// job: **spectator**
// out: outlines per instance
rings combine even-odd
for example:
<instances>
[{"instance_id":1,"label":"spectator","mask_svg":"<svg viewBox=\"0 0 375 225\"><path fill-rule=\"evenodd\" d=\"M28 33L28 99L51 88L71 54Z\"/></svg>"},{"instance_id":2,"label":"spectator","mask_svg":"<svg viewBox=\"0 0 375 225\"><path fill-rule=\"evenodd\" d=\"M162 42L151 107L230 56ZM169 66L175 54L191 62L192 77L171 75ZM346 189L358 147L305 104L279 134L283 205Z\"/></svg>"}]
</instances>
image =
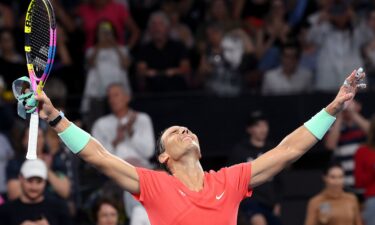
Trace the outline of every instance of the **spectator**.
<instances>
[{"instance_id":1,"label":"spectator","mask_svg":"<svg viewBox=\"0 0 375 225\"><path fill-rule=\"evenodd\" d=\"M8 139L4 134L0 133L0 197L5 198L6 198L7 189L6 182L6 166L8 161L14 154L12 146L10 144Z\"/></svg>"},{"instance_id":2,"label":"spectator","mask_svg":"<svg viewBox=\"0 0 375 225\"><path fill-rule=\"evenodd\" d=\"M17 225L21 224L34 225L44 224L55 225L69 225L73 223L69 215L67 207L63 202L56 199L50 199L44 196L44 192L46 189L48 172L47 165L42 160L39 159L35 160L26 160L22 165L19 177L20 186L22 189L21 194L17 200L5 203L4 205L0 206L0 225Z\"/></svg>"},{"instance_id":3,"label":"spectator","mask_svg":"<svg viewBox=\"0 0 375 225\"><path fill-rule=\"evenodd\" d=\"M107 93L108 100L112 113L106 116L99 118L94 124L92 130L93 136L99 141L111 152L121 158L136 166L151 167L149 160L154 152L154 136L152 123L150 117L145 113L135 111L129 107L130 97L128 90L118 83L109 85Z\"/></svg>"},{"instance_id":4,"label":"spectator","mask_svg":"<svg viewBox=\"0 0 375 225\"><path fill-rule=\"evenodd\" d=\"M0 72L3 76L7 87L11 87L12 83L14 79L14 74L28 74L24 68L23 70L24 63L24 59L17 51L15 47L15 42L14 37L12 31L7 29L0 30Z\"/></svg>"},{"instance_id":5,"label":"spectator","mask_svg":"<svg viewBox=\"0 0 375 225\"><path fill-rule=\"evenodd\" d=\"M5 28L10 29L14 28L15 19L14 16L12 9L8 5L1 3L0 4L0 28Z\"/></svg>"},{"instance_id":6,"label":"spectator","mask_svg":"<svg viewBox=\"0 0 375 225\"><path fill-rule=\"evenodd\" d=\"M163 6L163 10L167 15L170 21L170 37L174 40L182 41L187 49L191 49L194 45L194 38L190 29L188 26L180 22L180 15L178 11L178 6L176 2L167 1Z\"/></svg>"},{"instance_id":7,"label":"spectator","mask_svg":"<svg viewBox=\"0 0 375 225\"><path fill-rule=\"evenodd\" d=\"M354 156L360 144L364 143L366 139L366 135L369 129L369 122L360 114L362 107L360 103L354 100L349 107L340 114L337 117L335 122L326 136L324 140L325 147L329 150L333 151L333 157L334 161L338 162L341 166L344 171L344 181L345 187L350 191L360 194L362 190L355 189L354 171L355 165Z\"/></svg>"},{"instance_id":8,"label":"spectator","mask_svg":"<svg viewBox=\"0 0 375 225\"><path fill-rule=\"evenodd\" d=\"M344 171L338 164L332 164L327 167L324 172L323 180L325 184L325 188L319 193L309 200L306 216L305 225L329 224L332 225L362 225L360 211L358 201L354 195L343 190L344 186Z\"/></svg>"},{"instance_id":9,"label":"spectator","mask_svg":"<svg viewBox=\"0 0 375 225\"><path fill-rule=\"evenodd\" d=\"M38 158L43 159L47 166L48 170L48 175L46 178L48 187L46 189L48 197L63 199L67 199L70 195L71 190L70 181L66 175L66 170L65 164L61 162L58 154L53 155L47 150L45 140L45 133L40 126L38 132L37 148L37 152ZM14 158L9 161L6 168L6 174L8 193L8 197L11 201L20 197L22 193L22 182L18 176L20 172L21 166L25 160L26 151L28 143L29 130L27 126L23 131L20 137L15 136L15 142L20 142L20 146L16 149L16 153Z\"/></svg>"},{"instance_id":10,"label":"spectator","mask_svg":"<svg viewBox=\"0 0 375 225\"><path fill-rule=\"evenodd\" d=\"M178 91L187 90L190 71L190 63L188 59L187 50L181 42L171 40L169 37L170 22L167 17L163 12L155 12L150 16L148 27L148 31L151 37L151 42L141 46L138 53L137 72L140 90L145 91L159 92Z\"/></svg>"},{"instance_id":11,"label":"spectator","mask_svg":"<svg viewBox=\"0 0 375 225\"><path fill-rule=\"evenodd\" d=\"M257 56L259 60L259 70L263 71L267 71L276 67L280 64L280 50L284 44L288 41L288 37L290 32L290 28L286 21L286 10L284 2L280 0L272 1L270 10L265 18L263 26L256 27L256 28L253 32L255 39L255 43Z\"/></svg>"},{"instance_id":12,"label":"spectator","mask_svg":"<svg viewBox=\"0 0 375 225\"><path fill-rule=\"evenodd\" d=\"M267 95L280 95L297 94L309 92L311 88L312 77L312 73L306 69L299 66L300 54L299 48L295 45L291 44L283 45L282 54L282 62L281 66L273 70L267 72L264 77L262 88L262 94Z\"/></svg>"},{"instance_id":13,"label":"spectator","mask_svg":"<svg viewBox=\"0 0 375 225\"><path fill-rule=\"evenodd\" d=\"M278 175L275 178L254 189L254 194L251 198L244 200L240 208L240 212L244 214L246 218L247 224L256 225L264 224L273 225L281 224L279 217L281 212L280 203L281 198L280 188L280 180ZM247 138L236 145L229 157L229 165L252 161L261 155L274 147L274 145L268 140L269 126L266 116L260 111L253 111L250 115L246 125Z\"/></svg>"},{"instance_id":14,"label":"spectator","mask_svg":"<svg viewBox=\"0 0 375 225\"><path fill-rule=\"evenodd\" d=\"M367 143L361 146L357 151L355 155L355 176L356 186L365 190L365 201L363 214L363 218L366 225L374 225L375 223L375 169L375 116L373 116L371 120L370 128L369 129Z\"/></svg>"},{"instance_id":15,"label":"spectator","mask_svg":"<svg viewBox=\"0 0 375 225\"><path fill-rule=\"evenodd\" d=\"M119 208L117 204L113 201L109 199L108 199L103 198L98 200L97 204L94 206L93 211L94 220L96 225L118 225L119 223Z\"/></svg>"},{"instance_id":16,"label":"spectator","mask_svg":"<svg viewBox=\"0 0 375 225\"><path fill-rule=\"evenodd\" d=\"M66 168L66 176L70 182L70 194L67 199L67 203L70 211L73 216L75 214L80 200L79 194L79 181L78 166L78 162L77 158L72 155L66 147L61 141L56 133L49 127L46 134L46 144L48 148L49 152L53 159L53 164L57 167Z\"/></svg>"},{"instance_id":17,"label":"spectator","mask_svg":"<svg viewBox=\"0 0 375 225\"><path fill-rule=\"evenodd\" d=\"M364 61L365 69L368 75L369 86L371 90L375 90L375 8L372 8L372 9L369 13L367 20L365 24L360 31L361 36L364 40L364 44L362 47L362 54Z\"/></svg>"},{"instance_id":18,"label":"spectator","mask_svg":"<svg viewBox=\"0 0 375 225\"><path fill-rule=\"evenodd\" d=\"M111 22L117 34L117 43L122 45L126 44L131 49L137 42L139 38L140 32L137 26L133 20L127 8L123 4L115 2L114 0L89 0L89 3L82 3L78 8L78 15L82 20L82 26L84 31L86 35L86 42L85 47L86 49L93 46L95 42L96 32L99 22L103 20L107 20ZM125 44L125 34L130 33L129 41Z\"/></svg>"},{"instance_id":19,"label":"spectator","mask_svg":"<svg viewBox=\"0 0 375 225\"><path fill-rule=\"evenodd\" d=\"M256 67L255 57L251 57L252 46L246 46L246 44L252 45L251 41L248 38L241 30L235 30L223 36L222 30L216 23L207 28L208 46L201 58L198 73L196 78L195 85L202 86L210 93L221 96L235 96L239 95L243 88L244 84L244 75Z\"/></svg>"},{"instance_id":20,"label":"spectator","mask_svg":"<svg viewBox=\"0 0 375 225\"><path fill-rule=\"evenodd\" d=\"M321 17L318 23L314 24L313 25L309 33L309 40L315 44L319 50L317 65L316 90L321 91L328 92L336 90L344 82L345 78L342 74L352 70L352 68L357 68L363 64L360 55L360 46L361 44L358 38L357 32L351 22L352 16L349 6L344 2L334 4L330 7L328 17L325 13L320 15Z\"/></svg>"},{"instance_id":21,"label":"spectator","mask_svg":"<svg viewBox=\"0 0 375 225\"><path fill-rule=\"evenodd\" d=\"M97 41L94 47L88 49L86 55L86 59L88 66L88 71L81 108L81 112L86 113L91 109L90 103L92 99L96 99L100 100L105 97L108 86L112 83L121 83L130 92L131 90L127 70L130 64L130 60L128 51L126 47L122 45L118 45L115 40L116 38L116 31L110 22L106 21L102 21L98 24L97 31Z\"/></svg>"}]
</instances>

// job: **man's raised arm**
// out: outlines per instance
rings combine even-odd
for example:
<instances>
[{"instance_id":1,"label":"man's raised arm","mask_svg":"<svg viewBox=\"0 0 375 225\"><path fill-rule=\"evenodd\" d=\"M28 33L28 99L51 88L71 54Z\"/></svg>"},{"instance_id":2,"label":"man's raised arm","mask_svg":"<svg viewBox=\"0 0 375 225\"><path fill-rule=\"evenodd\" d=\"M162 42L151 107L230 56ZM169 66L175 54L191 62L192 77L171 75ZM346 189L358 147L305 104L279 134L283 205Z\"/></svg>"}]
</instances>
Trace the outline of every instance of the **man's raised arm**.
<instances>
[{"instance_id":1,"label":"man's raised arm","mask_svg":"<svg viewBox=\"0 0 375 225\"><path fill-rule=\"evenodd\" d=\"M111 178L123 188L131 193L137 194L140 192L139 183L139 178L135 168L131 165L123 160L111 154L97 141L88 134L73 124L66 118L64 117L57 124L54 128L60 137L71 150L76 153L84 160L95 167L107 176ZM53 105L48 97L43 93L35 97L39 102L39 115L43 120L50 121L54 120L59 116L59 112Z\"/></svg>"},{"instance_id":2,"label":"man's raised arm","mask_svg":"<svg viewBox=\"0 0 375 225\"><path fill-rule=\"evenodd\" d=\"M340 89L336 97L328 106L306 123L284 138L278 146L259 157L252 162L252 173L249 188L253 188L265 182L278 173L288 165L292 163L298 159L320 140L335 120L335 116L346 107L354 97L358 88L365 86L361 83L365 75L360 68L357 76L357 70L353 71L351 75L345 80L345 82Z\"/></svg>"}]
</instances>

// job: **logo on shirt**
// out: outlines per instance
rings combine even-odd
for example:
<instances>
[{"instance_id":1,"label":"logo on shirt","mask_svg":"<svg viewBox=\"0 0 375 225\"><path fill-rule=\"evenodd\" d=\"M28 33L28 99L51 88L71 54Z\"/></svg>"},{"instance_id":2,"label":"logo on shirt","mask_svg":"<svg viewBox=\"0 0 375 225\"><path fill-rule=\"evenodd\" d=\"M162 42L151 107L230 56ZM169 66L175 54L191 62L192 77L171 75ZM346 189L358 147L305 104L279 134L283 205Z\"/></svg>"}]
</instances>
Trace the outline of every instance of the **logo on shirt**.
<instances>
[{"instance_id":1,"label":"logo on shirt","mask_svg":"<svg viewBox=\"0 0 375 225\"><path fill-rule=\"evenodd\" d=\"M178 190L180 194L184 197L187 195L182 191L180 189Z\"/></svg>"},{"instance_id":2,"label":"logo on shirt","mask_svg":"<svg viewBox=\"0 0 375 225\"><path fill-rule=\"evenodd\" d=\"M219 200L222 198L225 192L224 190L220 195L216 195L216 199Z\"/></svg>"}]
</instances>

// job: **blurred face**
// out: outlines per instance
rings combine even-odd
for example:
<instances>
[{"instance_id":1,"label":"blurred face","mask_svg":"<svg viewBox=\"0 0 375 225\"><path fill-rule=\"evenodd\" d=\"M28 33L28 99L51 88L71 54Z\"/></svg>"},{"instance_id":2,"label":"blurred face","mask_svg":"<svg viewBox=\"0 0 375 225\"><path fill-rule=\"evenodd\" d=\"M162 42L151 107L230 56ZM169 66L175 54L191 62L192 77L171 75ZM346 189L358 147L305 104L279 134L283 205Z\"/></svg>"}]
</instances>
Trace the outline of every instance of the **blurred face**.
<instances>
[{"instance_id":1,"label":"blurred face","mask_svg":"<svg viewBox=\"0 0 375 225\"><path fill-rule=\"evenodd\" d=\"M107 94L108 98L108 102L112 112L116 114L116 113L127 109L130 100L130 96L126 93L125 92L122 87L116 85L109 87Z\"/></svg>"},{"instance_id":2,"label":"blurred face","mask_svg":"<svg viewBox=\"0 0 375 225\"><path fill-rule=\"evenodd\" d=\"M224 19L226 18L228 13L227 10L225 2L222 0L215 0L212 2L211 11L211 15L214 20L219 20Z\"/></svg>"},{"instance_id":3,"label":"blurred face","mask_svg":"<svg viewBox=\"0 0 375 225\"><path fill-rule=\"evenodd\" d=\"M223 55L225 59L232 67L232 68L236 68L241 64L242 58L244 51L243 45L241 41L228 38L224 38L223 42L222 43Z\"/></svg>"},{"instance_id":4,"label":"blurred face","mask_svg":"<svg viewBox=\"0 0 375 225\"><path fill-rule=\"evenodd\" d=\"M267 121L265 120L261 120L259 121L253 125L248 127L247 130L248 134L253 138L260 141L265 141L268 135L269 129L269 125Z\"/></svg>"},{"instance_id":5,"label":"blurred face","mask_svg":"<svg viewBox=\"0 0 375 225\"><path fill-rule=\"evenodd\" d=\"M1 34L0 41L0 45L2 50L4 51L8 51L13 50L14 46L14 42L12 34L8 32L5 32Z\"/></svg>"},{"instance_id":6,"label":"blurred face","mask_svg":"<svg viewBox=\"0 0 375 225\"><path fill-rule=\"evenodd\" d=\"M346 12L338 15L331 15L331 20L333 24L337 27L342 29L347 27L348 23L350 22L350 18L349 11Z\"/></svg>"},{"instance_id":7,"label":"blurred face","mask_svg":"<svg viewBox=\"0 0 375 225\"><path fill-rule=\"evenodd\" d=\"M373 30L375 30L375 11L371 11L369 17L368 21L369 27Z\"/></svg>"},{"instance_id":8,"label":"blurred face","mask_svg":"<svg viewBox=\"0 0 375 225\"><path fill-rule=\"evenodd\" d=\"M20 177L20 181L23 195L30 201L37 201L42 197L43 197L44 190L46 185L46 181L39 177L33 177L26 179L21 176Z\"/></svg>"},{"instance_id":9,"label":"blurred face","mask_svg":"<svg viewBox=\"0 0 375 225\"><path fill-rule=\"evenodd\" d=\"M40 154L43 152L43 149L45 145L45 135L42 129L40 127L38 130L37 147L37 153ZM29 134L29 130L30 129L26 128L28 130L26 130L22 140L22 142L24 149L27 149L28 143Z\"/></svg>"},{"instance_id":10,"label":"blurred face","mask_svg":"<svg viewBox=\"0 0 375 225\"><path fill-rule=\"evenodd\" d=\"M160 139L164 146L165 152L161 155L166 156L167 154L168 159L170 158L176 161L180 158L187 153L191 151L195 151L198 155L199 159L201 156L199 142L197 136L185 127L177 126L172 126L165 131ZM165 163L165 160L161 160L159 156L159 160L161 163Z\"/></svg>"},{"instance_id":11,"label":"blurred face","mask_svg":"<svg viewBox=\"0 0 375 225\"><path fill-rule=\"evenodd\" d=\"M284 3L282 1L278 0L274 0L272 3L272 13L273 17L282 18L284 17L285 13Z\"/></svg>"},{"instance_id":12,"label":"blurred face","mask_svg":"<svg viewBox=\"0 0 375 225\"><path fill-rule=\"evenodd\" d=\"M208 27L206 31L206 35L209 43L210 45L216 47L220 46L223 38L223 34L222 31L219 30L211 27Z\"/></svg>"},{"instance_id":13,"label":"blurred face","mask_svg":"<svg viewBox=\"0 0 375 225\"><path fill-rule=\"evenodd\" d=\"M117 225L118 223L118 213L116 209L112 205L105 203L101 205L97 215L98 219L97 225Z\"/></svg>"},{"instance_id":14,"label":"blurred face","mask_svg":"<svg viewBox=\"0 0 375 225\"><path fill-rule=\"evenodd\" d=\"M166 23L165 19L161 16L155 16L151 19L150 24L150 28L149 26L151 38L155 41L162 41L166 40L169 30L168 24Z\"/></svg>"},{"instance_id":15,"label":"blurred face","mask_svg":"<svg viewBox=\"0 0 375 225\"><path fill-rule=\"evenodd\" d=\"M107 26L99 25L98 34L98 42L101 43L113 43L111 42L115 41L115 37L113 33L112 27Z\"/></svg>"},{"instance_id":16,"label":"blurred face","mask_svg":"<svg viewBox=\"0 0 375 225\"><path fill-rule=\"evenodd\" d=\"M327 188L331 189L335 189L342 190L344 186L344 172L341 168L337 167L333 167L327 172L329 173L325 176L324 177L324 181Z\"/></svg>"},{"instance_id":17,"label":"blurred face","mask_svg":"<svg viewBox=\"0 0 375 225\"><path fill-rule=\"evenodd\" d=\"M282 61L283 70L287 73L292 73L296 70L298 63L298 61L297 50L293 48L287 48L283 50Z\"/></svg>"}]
</instances>

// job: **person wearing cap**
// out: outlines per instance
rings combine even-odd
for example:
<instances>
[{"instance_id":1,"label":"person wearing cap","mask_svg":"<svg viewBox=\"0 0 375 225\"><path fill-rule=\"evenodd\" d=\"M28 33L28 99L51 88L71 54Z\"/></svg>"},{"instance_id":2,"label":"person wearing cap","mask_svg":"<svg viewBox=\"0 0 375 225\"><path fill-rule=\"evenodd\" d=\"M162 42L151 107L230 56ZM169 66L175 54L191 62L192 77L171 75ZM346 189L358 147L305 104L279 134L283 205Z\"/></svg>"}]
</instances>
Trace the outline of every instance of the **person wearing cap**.
<instances>
[{"instance_id":1,"label":"person wearing cap","mask_svg":"<svg viewBox=\"0 0 375 225\"><path fill-rule=\"evenodd\" d=\"M22 165L19 177L22 191L20 197L14 201L6 202L4 205L0 206L0 225L63 225L61 224L68 225L72 224L72 219L70 218L68 209L66 204L59 200L45 197L44 193L46 188L48 173L48 169L44 161L37 159L35 160L26 160Z\"/></svg>"},{"instance_id":2,"label":"person wearing cap","mask_svg":"<svg viewBox=\"0 0 375 225\"><path fill-rule=\"evenodd\" d=\"M200 161L202 156L201 149L197 135L184 126L173 126L166 129L161 135L158 141L158 161L165 165L169 172L157 171L134 166L110 153L96 140L89 134L72 123L55 108L49 98L43 93L31 97L36 99L39 106L39 116L44 120L48 121L71 151L112 179L121 187L132 194L134 198L144 205L151 223L155 225L170 225L174 224L185 225L233 225L237 224L238 207L243 199L252 195L253 189L272 178L286 167L300 158L320 140L321 140L335 120L335 116L349 105L359 88L366 86L362 83L366 74L360 69L352 72L343 83L334 100L313 117L283 139L279 145L250 162L242 163L215 171L204 172ZM28 101L25 108L31 111L36 106L35 101ZM226 130L214 130L212 135Z\"/></svg>"},{"instance_id":3,"label":"person wearing cap","mask_svg":"<svg viewBox=\"0 0 375 225\"><path fill-rule=\"evenodd\" d=\"M254 189L255 190L252 198L245 199L240 206L240 212L245 220L246 224L257 225L263 224L274 225L281 224L280 219L276 216L280 216L280 191L275 190L280 183L279 175L275 177L262 185ZM228 165L232 165L245 162L251 162L271 149L276 146L268 139L269 129L269 124L266 115L260 110L251 111L246 124L246 138L237 144L234 147L229 156Z\"/></svg>"}]
</instances>

